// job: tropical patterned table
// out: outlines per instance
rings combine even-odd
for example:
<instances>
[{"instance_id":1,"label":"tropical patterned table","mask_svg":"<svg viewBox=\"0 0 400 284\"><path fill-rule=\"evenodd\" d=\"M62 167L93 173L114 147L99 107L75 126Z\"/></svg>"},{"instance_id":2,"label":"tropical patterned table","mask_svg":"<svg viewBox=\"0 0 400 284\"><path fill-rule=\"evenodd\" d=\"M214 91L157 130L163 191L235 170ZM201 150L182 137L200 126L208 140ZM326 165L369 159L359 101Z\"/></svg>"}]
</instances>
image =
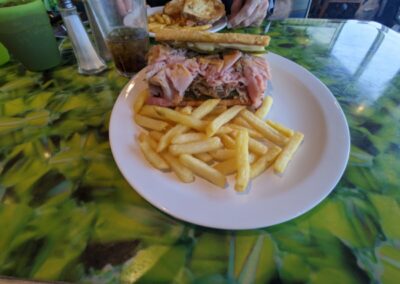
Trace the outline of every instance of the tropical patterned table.
<instances>
[{"instance_id":1,"label":"tropical patterned table","mask_svg":"<svg viewBox=\"0 0 400 284\"><path fill-rule=\"evenodd\" d=\"M25 279L48 280L89 283L255 283L400 283L400 35L378 24L370 22L311 20L288 20L271 24L268 34L272 37L270 50L294 61L308 69L326 84L337 98L349 121L352 143L350 160L343 177L329 197L308 213L294 220L268 228L238 232L213 230L181 222L162 213L141 198L122 177L113 160L108 140L108 122L113 103L127 80L121 77L112 69L99 76L86 77L77 74L77 67L67 43L63 44L64 65L45 73L29 73L13 61L0 68L0 275ZM259 33L266 31L264 26L260 28L248 28L246 32Z\"/></svg>"}]
</instances>

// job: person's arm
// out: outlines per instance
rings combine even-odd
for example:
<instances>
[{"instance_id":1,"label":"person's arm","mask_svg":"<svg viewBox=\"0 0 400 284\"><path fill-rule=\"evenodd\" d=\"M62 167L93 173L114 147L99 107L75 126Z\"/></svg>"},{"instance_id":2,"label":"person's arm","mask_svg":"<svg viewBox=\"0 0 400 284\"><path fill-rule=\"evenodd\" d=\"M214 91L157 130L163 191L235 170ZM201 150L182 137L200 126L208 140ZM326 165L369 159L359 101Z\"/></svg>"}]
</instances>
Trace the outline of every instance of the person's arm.
<instances>
[{"instance_id":1,"label":"person's arm","mask_svg":"<svg viewBox=\"0 0 400 284\"><path fill-rule=\"evenodd\" d=\"M274 4L275 0L232 0L231 13L229 17L229 27L236 27L249 26L260 25L264 19L268 16L273 13Z\"/></svg>"},{"instance_id":2,"label":"person's arm","mask_svg":"<svg viewBox=\"0 0 400 284\"><path fill-rule=\"evenodd\" d=\"M118 11L121 16L125 16L131 12L132 12L133 7L132 6L132 1L130 0L115 0L116 6Z\"/></svg>"}]
</instances>

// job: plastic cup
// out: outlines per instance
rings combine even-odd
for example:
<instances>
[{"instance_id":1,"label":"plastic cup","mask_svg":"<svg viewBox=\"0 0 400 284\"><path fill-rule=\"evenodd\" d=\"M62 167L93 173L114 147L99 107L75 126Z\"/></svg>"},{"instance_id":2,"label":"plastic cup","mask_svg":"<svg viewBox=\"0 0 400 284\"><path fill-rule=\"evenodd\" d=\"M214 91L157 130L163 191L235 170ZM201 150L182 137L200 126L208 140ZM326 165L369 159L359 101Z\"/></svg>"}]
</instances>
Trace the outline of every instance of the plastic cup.
<instances>
[{"instance_id":1,"label":"plastic cup","mask_svg":"<svg viewBox=\"0 0 400 284\"><path fill-rule=\"evenodd\" d=\"M35 71L42 71L57 66L61 61L59 50L44 6L42 0L0 0L0 40L12 55L24 65L28 70Z\"/></svg>"},{"instance_id":2,"label":"plastic cup","mask_svg":"<svg viewBox=\"0 0 400 284\"><path fill-rule=\"evenodd\" d=\"M9 55L9 54L6 48L0 43L0 66L3 65L8 62L10 58Z\"/></svg>"}]
</instances>

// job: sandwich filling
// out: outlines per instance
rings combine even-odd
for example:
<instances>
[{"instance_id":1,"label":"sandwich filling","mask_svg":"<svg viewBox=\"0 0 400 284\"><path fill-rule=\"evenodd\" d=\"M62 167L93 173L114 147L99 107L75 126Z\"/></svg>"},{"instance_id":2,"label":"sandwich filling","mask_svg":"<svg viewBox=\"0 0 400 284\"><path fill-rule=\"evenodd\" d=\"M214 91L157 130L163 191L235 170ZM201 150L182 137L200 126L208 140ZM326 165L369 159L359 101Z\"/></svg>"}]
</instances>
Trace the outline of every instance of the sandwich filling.
<instances>
[{"instance_id":1,"label":"sandwich filling","mask_svg":"<svg viewBox=\"0 0 400 284\"><path fill-rule=\"evenodd\" d=\"M215 54L209 55L200 55L192 51L184 49L174 49L168 46L160 45L155 45L150 49L146 77L149 85L150 95L147 101L148 104L170 107L184 105L189 101L200 101L211 98L216 98L230 100L235 100L238 104L249 105L256 108L261 105L270 75L268 64L264 58L245 54L237 50L230 50Z\"/></svg>"}]
</instances>

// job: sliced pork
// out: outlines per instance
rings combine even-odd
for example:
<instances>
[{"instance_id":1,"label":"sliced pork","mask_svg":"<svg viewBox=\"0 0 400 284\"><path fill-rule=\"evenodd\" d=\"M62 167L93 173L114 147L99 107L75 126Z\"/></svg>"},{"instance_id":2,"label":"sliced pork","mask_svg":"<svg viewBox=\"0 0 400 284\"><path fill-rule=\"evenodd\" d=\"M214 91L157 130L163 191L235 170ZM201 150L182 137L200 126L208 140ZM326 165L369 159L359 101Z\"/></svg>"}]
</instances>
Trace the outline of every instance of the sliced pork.
<instances>
[{"instance_id":1,"label":"sliced pork","mask_svg":"<svg viewBox=\"0 0 400 284\"><path fill-rule=\"evenodd\" d=\"M264 96L264 92L266 88L266 84L270 77L269 67L265 60L260 59L262 58L246 55L242 62L243 68L243 73L247 81L247 90L253 106L257 108L261 105Z\"/></svg>"},{"instance_id":2,"label":"sliced pork","mask_svg":"<svg viewBox=\"0 0 400 284\"><path fill-rule=\"evenodd\" d=\"M235 50L228 51L222 54L204 55L199 55L184 49L174 49L170 47L161 45L157 45L152 47L149 53L149 62L146 73L146 77L149 84L151 95L147 102L149 104L164 106L178 106L187 96L191 99L196 99L203 100L207 98L214 98L233 99L248 103L255 107L259 107L263 99L265 89L270 76L268 64L264 58L245 54L239 51Z\"/></svg>"}]
</instances>

